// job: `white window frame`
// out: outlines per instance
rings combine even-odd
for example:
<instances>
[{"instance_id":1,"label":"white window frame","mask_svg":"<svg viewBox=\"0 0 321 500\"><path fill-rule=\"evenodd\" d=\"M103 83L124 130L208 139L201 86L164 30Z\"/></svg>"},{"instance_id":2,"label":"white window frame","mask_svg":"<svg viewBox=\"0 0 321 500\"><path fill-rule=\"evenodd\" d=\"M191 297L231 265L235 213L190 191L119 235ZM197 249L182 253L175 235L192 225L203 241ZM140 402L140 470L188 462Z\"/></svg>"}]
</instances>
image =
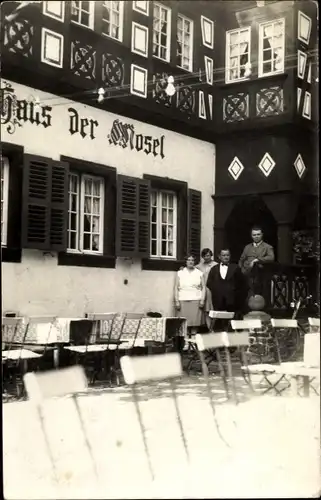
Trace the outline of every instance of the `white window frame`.
<instances>
[{"instance_id":1,"label":"white window frame","mask_svg":"<svg viewBox=\"0 0 321 500\"><path fill-rule=\"evenodd\" d=\"M124 0L120 0L119 3L119 12L116 12L120 15L119 16L118 37L115 37L110 34L108 34L103 31L102 32L103 35L114 40L121 42L123 41L123 35L124 13ZM109 6L110 12L111 13L110 18L110 23L109 23L111 27L112 28L112 18L113 6L113 2L109 0L102 2L102 6L103 10ZM104 26L106 22L103 17L103 14L102 17L102 30ZM111 30L112 34L112 29Z\"/></svg>"},{"instance_id":2,"label":"white window frame","mask_svg":"<svg viewBox=\"0 0 321 500\"><path fill-rule=\"evenodd\" d=\"M233 83L241 81L248 80L250 76L244 76L233 79L230 78L230 70L235 68L230 67L230 62L231 56L230 49L231 45L230 41L231 35L237 34L241 35L241 32L248 32L248 62L251 63L251 27L249 26L247 27L234 29L226 32L226 39L225 62L225 83ZM241 69L242 65L240 63L240 59L243 54L239 54L239 63L237 67ZM239 42L239 46L240 44L242 42Z\"/></svg>"},{"instance_id":3,"label":"white window frame","mask_svg":"<svg viewBox=\"0 0 321 500\"><path fill-rule=\"evenodd\" d=\"M1 187L1 200L3 209L1 215L1 245L6 247L7 243L8 221L8 212L9 190L9 162L8 158L4 157L1 160L1 184L4 183Z\"/></svg>"},{"instance_id":4,"label":"white window frame","mask_svg":"<svg viewBox=\"0 0 321 500\"><path fill-rule=\"evenodd\" d=\"M177 19L177 38L178 36L178 22L179 18L181 18L184 26L184 22L189 22L190 24L190 31L189 35L190 35L189 57L189 67L188 69L179 64L177 64L177 66L184 70L192 72L193 70L193 48L194 26L194 21L181 14L178 14ZM176 58L181 57L181 62L183 65L183 48L184 46L185 32L183 28L182 33L182 53L180 57L178 54L176 49Z\"/></svg>"},{"instance_id":5,"label":"white window frame","mask_svg":"<svg viewBox=\"0 0 321 500\"><path fill-rule=\"evenodd\" d=\"M268 21L259 24L259 39L258 70L258 77L265 77L274 75L279 74L284 72L285 58L285 18L278 18L280 19L275 19ZM267 73L263 73L264 62L263 57L263 51L264 47L263 42L263 37L264 29L267 25L271 24L272 25L277 23L282 23L283 31L283 36L282 59L282 65L281 69L271 71Z\"/></svg>"},{"instance_id":6,"label":"white window frame","mask_svg":"<svg viewBox=\"0 0 321 500\"><path fill-rule=\"evenodd\" d=\"M154 57L161 60L166 62L170 62L171 42L171 16L172 12L170 8L160 3L154 2L153 7L153 32L152 49L153 57ZM166 58L159 57L161 56L159 55L154 55L154 34L155 30L154 25L155 16L154 15L154 11L155 7L159 7L161 12L161 10L166 10L168 13L167 23L166 42ZM159 48L162 46L160 44L156 46ZM156 32L161 33L161 30ZM160 54L160 49L159 52Z\"/></svg>"},{"instance_id":7,"label":"white window frame","mask_svg":"<svg viewBox=\"0 0 321 500\"><path fill-rule=\"evenodd\" d=\"M86 27L90 29L94 29L94 17L95 7L95 3L94 1L90 1L89 4L89 23L88 25L80 23L80 12L85 9L82 9L82 1L80 1L80 5L78 11L78 21L71 19L71 22L79 25L82 26ZM74 3L72 1L71 3L71 9L73 8L72 4Z\"/></svg>"},{"instance_id":8,"label":"white window frame","mask_svg":"<svg viewBox=\"0 0 321 500\"><path fill-rule=\"evenodd\" d=\"M156 231L156 237L157 255L152 255L152 195L150 201L151 212L150 219L150 226L151 230L150 235L150 258L160 260L177 260L177 234L178 216L177 209L178 205L177 200L177 193L174 191L163 189L152 189L152 193L156 193L157 201ZM173 197L173 256L169 256L163 255L161 253L162 240L161 236L162 216L162 206L161 202L162 194L171 194Z\"/></svg>"},{"instance_id":9,"label":"white window frame","mask_svg":"<svg viewBox=\"0 0 321 500\"><path fill-rule=\"evenodd\" d=\"M70 233L69 225L70 209L69 186L69 179L68 182L68 212L67 235L67 252L70 253L96 255L102 255L104 246L104 215L105 193L105 183L104 179L98 176L89 174L84 174L73 171L69 174L77 177L77 199L76 236L78 244L78 249L73 249L68 247L69 241L69 231ZM100 219L99 230L99 248L97 251L93 250L83 249L84 223L84 212L85 190L85 179L93 179L100 182L100 196L99 215Z\"/></svg>"}]
</instances>

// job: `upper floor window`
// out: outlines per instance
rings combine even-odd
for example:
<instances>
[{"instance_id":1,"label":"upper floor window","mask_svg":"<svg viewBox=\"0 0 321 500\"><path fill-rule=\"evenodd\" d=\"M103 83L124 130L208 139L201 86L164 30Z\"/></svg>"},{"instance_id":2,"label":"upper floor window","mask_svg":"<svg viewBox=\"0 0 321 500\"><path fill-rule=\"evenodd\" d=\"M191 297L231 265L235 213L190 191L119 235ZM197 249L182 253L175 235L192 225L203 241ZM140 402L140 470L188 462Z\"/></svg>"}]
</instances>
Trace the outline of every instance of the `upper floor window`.
<instances>
[{"instance_id":1,"label":"upper floor window","mask_svg":"<svg viewBox=\"0 0 321 500\"><path fill-rule=\"evenodd\" d=\"M192 71L193 65L193 22L187 18L181 15L178 15L177 26L177 65L180 67L189 71Z\"/></svg>"},{"instance_id":2,"label":"upper floor window","mask_svg":"<svg viewBox=\"0 0 321 500\"><path fill-rule=\"evenodd\" d=\"M71 21L86 27L93 29L94 25L94 10L95 2L91 1L71 1Z\"/></svg>"},{"instance_id":3,"label":"upper floor window","mask_svg":"<svg viewBox=\"0 0 321 500\"><path fill-rule=\"evenodd\" d=\"M259 27L259 69L258 73L259 77L276 74L284 71L284 61L285 39L285 24L284 19L280 19L274 21L262 23Z\"/></svg>"},{"instance_id":4,"label":"upper floor window","mask_svg":"<svg viewBox=\"0 0 321 500\"><path fill-rule=\"evenodd\" d=\"M123 35L123 15L124 1L103 1L103 8L102 21L103 19L102 28L102 32L106 35L117 40L122 41Z\"/></svg>"},{"instance_id":5,"label":"upper floor window","mask_svg":"<svg viewBox=\"0 0 321 500\"><path fill-rule=\"evenodd\" d=\"M151 194L151 244L150 251L151 257L166 258L176 259L177 247L177 196L175 192L167 191L161 191L153 190Z\"/></svg>"},{"instance_id":6,"label":"upper floor window","mask_svg":"<svg viewBox=\"0 0 321 500\"><path fill-rule=\"evenodd\" d=\"M232 30L226 33L226 83L237 81L246 78L246 64L250 62L250 44L251 34L250 27L240 29Z\"/></svg>"},{"instance_id":7,"label":"upper floor window","mask_svg":"<svg viewBox=\"0 0 321 500\"><path fill-rule=\"evenodd\" d=\"M68 217L68 240L67 245L68 251L80 252L91 254L103 254L103 230L104 200L104 180L99 177L88 175L82 175L74 173L70 173L69 178L69 194Z\"/></svg>"},{"instance_id":8,"label":"upper floor window","mask_svg":"<svg viewBox=\"0 0 321 500\"><path fill-rule=\"evenodd\" d=\"M163 5L154 3L153 18L153 55L165 61L170 62L170 47L171 25L171 10Z\"/></svg>"},{"instance_id":9,"label":"upper floor window","mask_svg":"<svg viewBox=\"0 0 321 500\"><path fill-rule=\"evenodd\" d=\"M7 242L8 215L8 209L9 187L9 163L8 158L3 157L1 161L1 245L6 246Z\"/></svg>"}]
</instances>

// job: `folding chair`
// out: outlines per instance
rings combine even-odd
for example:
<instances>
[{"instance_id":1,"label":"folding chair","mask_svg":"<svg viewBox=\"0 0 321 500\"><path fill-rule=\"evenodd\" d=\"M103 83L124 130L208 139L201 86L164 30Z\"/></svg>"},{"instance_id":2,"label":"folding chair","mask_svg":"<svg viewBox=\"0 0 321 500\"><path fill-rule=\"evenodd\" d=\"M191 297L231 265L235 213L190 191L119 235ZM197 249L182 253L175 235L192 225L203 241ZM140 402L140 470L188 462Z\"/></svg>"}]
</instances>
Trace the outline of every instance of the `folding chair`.
<instances>
[{"instance_id":1,"label":"folding chair","mask_svg":"<svg viewBox=\"0 0 321 500\"><path fill-rule=\"evenodd\" d=\"M16 336L18 329L18 323L15 323L15 332L7 350L2 352L2 356L8 364L9 371L13 372L18 396L23 395L23 385L21 384L23 375L28 371L28 360L35 359L40 359L44 357L48 349L52 327L56 319L54 316L33 316L35 317L23 318L3 318L3 324L12 325L17 321L21 324L26 323L21 341L16 340ZM49 324L49 328L48 332L45 336L44 344L40 345L34 344L28 344L28 347L32 347L32 349L25 349L27 339L30 328L37 325L46 325Z\"/></svg>"},{"instance_id":2,"label":"folding chair","mask_svg":"<svg viewBox=\"0 0 321 500\"><path fill-rule=\"evenodd\" d=\"M182 370L181 357L177 352L150 356L123 356L120 360L121 367L125 383L131 386L137 416L141 431L149 472L152 480L156 479L149 450L144 423L135 386L140 383L161 380L169 380L171 384L172 393L175 406L177 421L181 437L184 447L187 463L189 463L190 456L180 413L176 392L176 386L174 380L182 375Z\"/></svg>"},{"instance_id":3,"label":"folding chair","mask_svg":"<svg viewBox=\"0 0 321 500\"><path fill-rule=\"evenodd\" d=\"M188 364L185 371L189 374L191 367L195 364L199 362L199 355L196 343L196 336L192 336L186 340L188 345L187 354L189 359ZM222 311L216 311L212 310L209 312L209 316L211 319L211 331L214 331L215 322L217 319L222 320L232 320L235 314L234 312ZM221 360L220 351L215 349L207 349L204 353L204 361L207 365L208 368L211 363L217 363L218 359Z\"/></svg>"},{"instance_id":4,"label":"folding chair","mask_svg":"<svg viewBox=\"0 0 321 500\"><path fill-rule=\"evenodd\" d=\"M297 352L299 344L300 338L298 327L298 323L296 319L279 319L271 318L271 324L273 329L275 333L273 339L275 344L276 358L278 363L281 363L283 360L291 358L292 355ZM292 352L289 355L289 350Z\"/></svg>"},{"instance_id":5,"label":"folding chair","mask_svg":"<svg viewBox=\"0 0 321 500\"><path fill-rule=\"evenodd\" d=\"M232 386L232 395L235 402L238 403L230 353L230 348L240 348L241 358L244 364L245 356L244 347L249 346L249 332L235 333L219 332L221 333L214 333L202 335L198 334L196 336L196 343L202 367L202 371L207 383L210 399L212 394L208 375L209 374L208 365L204 354L209 350L215 351L217 356L221 375L225 389L227 398L230 398L228 383L220 352L223 348L224 349L227 368L227 374Z\"/></svg>"},{"instance_id":6,"label":"folding chair","mask_svg":"<svg viewBox=\"0 0 321 500\"><path fill-rule=\"evenodd\" d=\"M117 313L92 313L87 315L87 318L93 321L93 342L95 342L94 346L89 346L90 352L102 352L103 354L99 361L104 361L103 365L96 363L94 365L94 370L92 380L93 384L98 377L98 375L101 370L105 370L108 374L111 382L112 369L114 362L111 358L110 351L115 351L121 342L120 339L121 331L118 337L112 338L114 331L114 326ZM88 353L88 346L87 351Z\"/></svg>"},{"instance_id":7,"label":"folding chair","mask_svg":"<svg viewBox=\"0 0 321 500\"><path fill-rule=\"evenodd\" d=\"M59 485L59 477L53 452L50 443L45 423L45 416L43 410L45 400L64 396L71 395L77 412L81 429L85 439L85 443L90 457L93 468L93 472L96 480L99 485L99 477L95 458L93 452L77 397L77 394L87 391L87 379L83 368L78 365L72 367L44 372L38 373L29 373L24 376L24 383L28 397L36 406L48 454L53 471L57 488Z\"/></svg>"}]
</instances>

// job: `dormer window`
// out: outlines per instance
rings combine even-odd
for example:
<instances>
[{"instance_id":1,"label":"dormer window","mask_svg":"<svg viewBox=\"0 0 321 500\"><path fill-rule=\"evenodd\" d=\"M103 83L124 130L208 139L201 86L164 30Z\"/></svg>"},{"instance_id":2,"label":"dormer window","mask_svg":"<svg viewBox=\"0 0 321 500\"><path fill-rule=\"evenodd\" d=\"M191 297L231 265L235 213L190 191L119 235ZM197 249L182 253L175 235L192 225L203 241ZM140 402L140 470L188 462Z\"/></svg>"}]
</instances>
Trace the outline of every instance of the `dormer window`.
<instances>
[{"instance_id":1,"label":"dormer window","mask_svg":"<svg viewBox=\"0 0 321 500\"><path fill-rule=\"evenodd\" d=\"M284 72L285 33L285 22L283 18L275 21L266 22L259 25L259 69L258 73L259 77L268 76Z\"/></svg>"},{"instance_id":2,"label":"dormer window","mask_svg":"<svg viewBox=\"0 0 321 500\"><path fill-rule=\"evenodd\" d=\"M250 61L250 49L251 35L250 26L245 28L232 30L226 33L226 75L225 79L227 83L243 80L247 78L246 69Z\"/></svg>"}]
</instances>

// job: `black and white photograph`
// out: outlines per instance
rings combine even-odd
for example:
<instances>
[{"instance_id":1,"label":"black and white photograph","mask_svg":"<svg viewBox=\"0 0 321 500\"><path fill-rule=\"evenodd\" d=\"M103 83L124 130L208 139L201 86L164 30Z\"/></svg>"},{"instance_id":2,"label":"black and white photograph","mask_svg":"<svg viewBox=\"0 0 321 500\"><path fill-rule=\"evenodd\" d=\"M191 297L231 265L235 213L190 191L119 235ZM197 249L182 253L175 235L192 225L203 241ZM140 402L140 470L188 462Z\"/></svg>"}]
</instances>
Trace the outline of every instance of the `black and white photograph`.
<instances>
[{"instance_id":1,"label":"black and white photograph","mask_svg":"<svg viewBox=\"0 0 321 500\"><path fill-rule=\"evenodd\" d=\"M235 498L319 498L321 494L320 367L319 106L319 3L315 0L224 0L70 1L6 1L1 3L1 100L1 208L2 484L5 500L29 500Z\"/></svg>"}]
</instances>

